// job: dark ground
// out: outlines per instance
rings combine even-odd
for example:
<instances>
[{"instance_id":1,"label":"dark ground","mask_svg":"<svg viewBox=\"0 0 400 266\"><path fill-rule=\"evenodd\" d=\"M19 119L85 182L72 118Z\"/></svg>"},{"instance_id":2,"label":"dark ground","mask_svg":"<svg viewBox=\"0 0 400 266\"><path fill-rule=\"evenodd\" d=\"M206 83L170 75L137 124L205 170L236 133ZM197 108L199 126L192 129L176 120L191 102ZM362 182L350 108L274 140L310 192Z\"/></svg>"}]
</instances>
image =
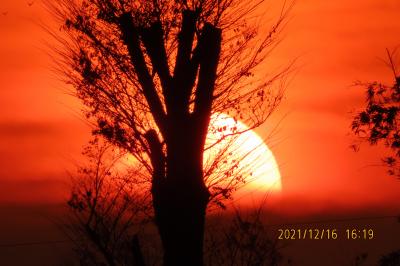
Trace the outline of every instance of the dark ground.
<instances>
[{"instance_id":1,"label":"dark ground","mask_svg":"<svg viewBox=\"0 0 400 266\"><path fill-rule=\"evenodd\" d=\"M397 218L385 218L350 220L345 218L378 217L377 213L384 213L378 211L366 210L355 213L329 214L315 214L311 216L295 217L285 217L281 215L269 213L265 214L270 232L272 237L277 237L278 229L337 229L338 235L338 240L284 240L279 243L282 247L281 251L284 256L284 265L288 265L288 260L293 265L307 266L318 265L352 265L358 254L367 253L368 257L364 265L375 265L380 256L400 248L400 224ZM52 241L60 241L67 239L56 224L66 220L62 206L14 206L8 205L0 207L0 265L9 266L28 266L72 265L73 255L71 250L72 242L49 242ZM374 229L374 238L370 240L346 240L346 228ZM312 224L303 224L304 221L326 221Z\"/></svg>"}]
</instances>

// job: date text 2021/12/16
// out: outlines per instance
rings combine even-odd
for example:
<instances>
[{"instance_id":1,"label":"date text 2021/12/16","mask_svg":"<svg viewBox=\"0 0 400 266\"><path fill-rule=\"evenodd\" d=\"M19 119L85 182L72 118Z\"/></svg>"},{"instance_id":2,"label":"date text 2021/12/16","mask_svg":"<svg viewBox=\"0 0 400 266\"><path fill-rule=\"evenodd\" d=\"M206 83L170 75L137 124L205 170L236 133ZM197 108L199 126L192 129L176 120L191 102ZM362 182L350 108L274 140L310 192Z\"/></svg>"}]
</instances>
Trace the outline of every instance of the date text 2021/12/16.
<instances>
[{"instance_id":1,"label":"date text 2021/12/16","mask_svg":"<svg viewBox=\"0 0 400 266\"><path fill-rule=\"evenodd\" d=\"M369 228L364 228L358 229L354 228L342 230L334 229L313 229L307 228L309 229L278 229L278 239L281 240L333 240L341 239L354 240L370 240L374 239L374 230Z\"/></svg>"}]
</instances>

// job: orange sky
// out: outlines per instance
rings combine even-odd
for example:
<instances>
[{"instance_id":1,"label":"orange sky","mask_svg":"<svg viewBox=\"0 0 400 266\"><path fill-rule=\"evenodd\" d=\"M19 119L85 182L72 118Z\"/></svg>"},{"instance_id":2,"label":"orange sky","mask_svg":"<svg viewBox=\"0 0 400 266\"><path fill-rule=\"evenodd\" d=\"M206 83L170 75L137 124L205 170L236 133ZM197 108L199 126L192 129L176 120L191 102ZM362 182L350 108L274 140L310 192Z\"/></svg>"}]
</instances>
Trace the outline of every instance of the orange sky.
<instances>
[{"instance_id":1,"label":"orange sky","mask_svg":"<svg viewBox=\"0 0 400 266\"><path fill-rule=\"evenodd\" d=\"M292 13L290 22L285 31L283 41L267 62L266 67L284 65L297 57L297 71L286 90L285 100L271 121L257 132L264 136L282 120L278 131L270 141L282 174L283 192L275 208L290 208L292 203L307 205L311 212L334 206L341 208L364 208L368 206L392 206L400 191L400 182L385 174L385 168L369 166L380 162L381 149L365 147L357 154L348 149L352 139L350 135L351 111L361 106L363 102L363 91L349 86L355 81L390 80L391 71L379 59L385 57L385 48L392 48L400 44L400 23L398 19L400 4L398 0L331 1L309 0L298 0ZM62 85L49 69L50 57L45 53L47 36L38 24L49 20L39 1L29 8L25 0L3 0L0 5L0 12L9 12L0 16L0 106L0 204L55 203L65 199L68 192L68 176L66 171L74 169L74 161L79 159L80 150L88 138L90 130L79 117L79 106L75 100L65 94Z\"/></svg>"}]
</instances>

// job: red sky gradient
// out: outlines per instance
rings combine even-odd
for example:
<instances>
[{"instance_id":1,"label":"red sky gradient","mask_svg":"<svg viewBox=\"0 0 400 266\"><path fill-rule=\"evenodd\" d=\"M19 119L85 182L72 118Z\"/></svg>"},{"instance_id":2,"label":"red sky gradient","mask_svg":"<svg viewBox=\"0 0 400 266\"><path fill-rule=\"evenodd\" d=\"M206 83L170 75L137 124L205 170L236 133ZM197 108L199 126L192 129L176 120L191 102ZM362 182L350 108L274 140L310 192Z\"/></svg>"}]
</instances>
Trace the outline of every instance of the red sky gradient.
<instances>
[{"instance_id":1,"label":"red sky gradient","mask_svg":"<svg viewBox=\"0 0 400 266\"><path fill-rule=\"evenodd\" d=\"M320 211L331 207L352 209L372 207L381 210L385 206L393 213L400 190L400 182L393 177L387 176L384 167L372 166L380 163L381 149L364 146L360 152L354 153L348 146L353 142L350 132L351 112L363 105L363 90L351 86L356 80L367 81L379 80L391 81L391 72L382 61L385 57L385 49L395 47L400 44L400 22L397 17L400 12L400 2L396 0L377 1L373 0L355 1L341 0L335 1L299 0L291 13L291 19L284 32L283 41L266 63L266 72L271 67L284 66L297 57L296 72L286 90L285 100L273 117L258 133L265 137L272 128L278 127L269 144L274 152L282 174L283 191L274 208L283 209L299 208L303 210ZM41 203L49 204L62 202L68 196L68 170L74 170L74 163L79 160L81 148L89 138L90 130L80 117L79 104L71 97L65 94L65 86L59 82L50 69L51 58L46 54L48 36L38 24L51 20L39 1L29 8L25 0L3 0L0 4L0 12L9 12L5 15L0 14L0 143L0 204L17 204L21 205Z\"/></svg>"}]
</instances>

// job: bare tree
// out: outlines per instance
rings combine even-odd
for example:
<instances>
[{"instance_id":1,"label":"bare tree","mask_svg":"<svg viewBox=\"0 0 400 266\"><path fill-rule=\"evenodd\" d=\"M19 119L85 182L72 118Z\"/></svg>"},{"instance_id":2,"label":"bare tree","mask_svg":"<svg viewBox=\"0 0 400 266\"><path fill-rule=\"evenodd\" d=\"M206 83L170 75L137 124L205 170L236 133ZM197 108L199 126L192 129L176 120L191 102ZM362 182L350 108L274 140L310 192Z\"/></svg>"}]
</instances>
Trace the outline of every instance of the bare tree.
<instances>
[{"instance_id":1,"label":"bare tree","mask_svg":"<svg viewBox=\"0 0 400 266\"><path fill-rule=\"evenodd\" d=\"M78 168L78 172L72 176L72 186L71 196L68 204L72 211L72 219L67 223L65 231L76 244L76 250L79 256L81 265L144 265L144 260L138 238L138 234L150 219L151 215L151 203L149 189L150 183L146 176L142 176L136 167L126 165L126 152L119 151L108 144L96 138L86 146L83 153L88 160Z\"/></svg>"},{"instance_id":2,"label":"bare tree","mask_svg":"<svg viewBox=\"0 0 400 266\"><path fill-rule=\"evenodd\" d=\"M218 164L211 164L209 169L204 169L203 152L225 139L243 133L234 127L211 144L206 145L211 117L218 120L218 114L224 113L247 124L250 130L263 124L280 102L282 95L280 88L274 90L272 86L287 73L287 69L271 75L257 73L257 68L278 42L277 35L285 23L288 11L292 4L283 6L280 15L266 34L260 34L260 17L257 10L264 1L213 0L169 1L90 0L74 1L64 0L48 4L63 26L66 37L56 34L61 46L55 50L62 56L58 59L59 70L69 84L73 85L77 97L84 101L87 118L97 126L93 133L104 136L111 143L129 152L152 178L151 191L155 220L163 244L165 265L203 265L203 240L206 208L211 199L226 197L236 182L224 182L227 178L236 176L231 171L236 168L235 163L223 173L209 178L218 168ZM209 190L208 181L212 180L213 185ZM227 149L222 149L221 157Z\"/></svg>"},{"instance_id":3,"label":"bare tree","mask_svg":"<svg viewBox=\"0 0 400 266\"><path fill-rule=\"evenodd\" d=\"M393 72L394 82L390 85L377 82L367 83L363 83L357 84L366 88L366 105L365 109L359 112L354 118L351 126L354 133L359 137L359 142L353 147L358 148L360 143L365 141L372 145L376 145L381 142L392 151L392 155L383 159L384 163L389 167L388 173L400 178L400 171L398 161L400 154L400 130L399 126L400 112L400 76L396 69L394 58L395 51L390 53L387 49L389 61L389 65Z\"/></svg>"},{"instance_id":4,"label":"bare tree","mask_svg":"<svg viewBox=\"0 0 400 266\"><path fill-rule=\"evenodd\" d=\"M268 234L268 230L262 220L261 213L262 208L259 208L248 214L244 214L236 209L231 221L220 223L221 218L217 219L216 223L208 227L205 244L205 259L206 265L238 265L242 266L247 265L272 266L278 265L282 260L282 256L279 251L280 247L277 242L271 239Z\"/></svg>"}]
</instances>

